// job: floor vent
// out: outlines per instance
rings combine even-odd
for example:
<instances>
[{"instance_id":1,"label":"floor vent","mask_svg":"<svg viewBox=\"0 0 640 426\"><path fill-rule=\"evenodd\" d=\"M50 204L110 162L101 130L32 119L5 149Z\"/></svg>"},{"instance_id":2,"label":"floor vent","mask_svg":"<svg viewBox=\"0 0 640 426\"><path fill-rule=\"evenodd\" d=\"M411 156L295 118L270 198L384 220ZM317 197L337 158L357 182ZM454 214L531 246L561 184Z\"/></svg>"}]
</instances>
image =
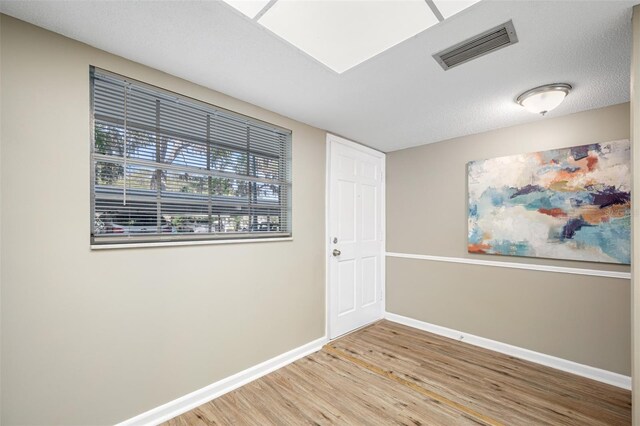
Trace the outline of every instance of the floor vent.
<instances>
[{"instance_id":1,"label":"floor vent","mask_svg":"<svg viewBox=\"0 0 640 426\"><path fill-rule=\"evenodd\" d=\"M433 55L434 59L446 70L518 42L517 36L512 21L509 21L464 41Z\"/></svg>"}]
</instances>

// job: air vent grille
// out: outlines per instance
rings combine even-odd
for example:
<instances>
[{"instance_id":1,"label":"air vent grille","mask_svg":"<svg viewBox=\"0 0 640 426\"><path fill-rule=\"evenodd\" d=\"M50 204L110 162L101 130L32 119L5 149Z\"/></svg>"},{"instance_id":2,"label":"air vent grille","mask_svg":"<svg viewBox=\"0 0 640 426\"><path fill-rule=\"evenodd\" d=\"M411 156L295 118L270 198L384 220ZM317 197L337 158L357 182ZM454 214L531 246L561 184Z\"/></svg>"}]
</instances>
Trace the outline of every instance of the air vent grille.
<instances>
[{"instance_id":1,"label":"air vent grille","mask_svg":"<svg viewBox=\"0 0 640 426\"><path fill-rule=\"evenodd\" d=\"M433 55L437 62L446 70L507 46L517 43L518 39L512 21L508 22L491 29L455 45L438 53Z\"/></svg>"}]
</instances>

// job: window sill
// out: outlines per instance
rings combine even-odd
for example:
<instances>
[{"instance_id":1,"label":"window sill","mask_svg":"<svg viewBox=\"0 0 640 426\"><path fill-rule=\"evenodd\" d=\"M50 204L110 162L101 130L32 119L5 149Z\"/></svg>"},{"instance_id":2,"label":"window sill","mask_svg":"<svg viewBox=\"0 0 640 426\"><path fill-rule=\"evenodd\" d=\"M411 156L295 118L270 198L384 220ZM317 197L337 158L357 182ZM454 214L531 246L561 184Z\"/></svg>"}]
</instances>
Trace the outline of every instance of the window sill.
<instances>
[{"instance_id":1,"label":"window sill","mask_svg":"<svg viewBox=\"0 0 640 426\"><path fill-rule=\"evenodd\" d=\"M261 243L274 242L293 241L293 237L283 237L279 238L265 238L243 239L216 240L194 241L173 241L165 242L143 243L115 244L108 244L90 245L91 250L99 250L122 249L138 248L161 247L189 246L208 245L232 244L249 243Z\"/></svg>"}]
</instances>

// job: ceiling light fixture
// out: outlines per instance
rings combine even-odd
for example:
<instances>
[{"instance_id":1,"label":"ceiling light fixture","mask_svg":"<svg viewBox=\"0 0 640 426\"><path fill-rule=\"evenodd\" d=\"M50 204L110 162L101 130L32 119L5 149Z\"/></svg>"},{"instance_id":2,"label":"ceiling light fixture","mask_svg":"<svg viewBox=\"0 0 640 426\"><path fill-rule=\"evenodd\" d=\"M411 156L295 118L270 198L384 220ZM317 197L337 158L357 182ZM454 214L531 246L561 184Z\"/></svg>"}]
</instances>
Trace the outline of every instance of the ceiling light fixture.
<instances>
[{"instance_id":1,"label":"ceiling light fixture","mask_svg":"<svg viewBox=\"0 0 640 426\"><path fill-rule=\"evenodd\" d=\"M222 0L222 1L337 73L340 74L410 38L475 4L481 0L394 0L382 1L360 0L311 1L295 0Z\"/></svg>"},{"instance_id":2,"label":"ceiling light fixture","mask_svg":"<svg viewBox=\"0 0 640 426\"><path fill-rule=\"evenodd\" d=\"M517 97L516 102L527 110L533 113L538 113L544 116L548 112L559 106L572 89L572 85L565 83L555 83L541 86L528 90Z\"/></svg>"},{"instance_id":3,"label":"ceiling light fixture","mask_svg":"<svg viewBox=\"0 0 640 426\"><path fill-rule=\"evenodd\" d=\"M254 19L269 5L270 1L268 0L223 0L228 4L239 11L250 19Z\"/></svg>"},{"instance_id":4,"label":"ceiling light fixture","mask_svg":"<svg viewBox=\"0 0 640 426\"><path fill-rule=\"evenodd\" d=\"M259 19L258 23L337 73L342 73L394 46L437 24L439 20L424 0L396 0L386 1L354 0L329 1L279 0Z\"/></svg>"}]
</instances>

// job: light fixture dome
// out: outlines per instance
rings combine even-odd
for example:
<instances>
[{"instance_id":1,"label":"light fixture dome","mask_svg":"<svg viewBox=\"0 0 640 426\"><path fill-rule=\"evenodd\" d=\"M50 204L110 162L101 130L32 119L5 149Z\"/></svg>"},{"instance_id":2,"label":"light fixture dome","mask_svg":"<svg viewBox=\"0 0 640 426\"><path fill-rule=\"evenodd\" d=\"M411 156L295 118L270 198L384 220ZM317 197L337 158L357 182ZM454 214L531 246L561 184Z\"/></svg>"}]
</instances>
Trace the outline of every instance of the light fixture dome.
<instances>
[{"instance_id":1,"label":"light fixture dome","mask_svg":"<svg viewBox=\"0 0 640 426\"><path fill-rule=\"evenodd\" d=\"M516 102L532 113L539 113L544 116L548 112L559 106L572 89L572 85L565 83L555 83L541 86L528 90L517 97Z\"/></svg>"}]
</instances>

